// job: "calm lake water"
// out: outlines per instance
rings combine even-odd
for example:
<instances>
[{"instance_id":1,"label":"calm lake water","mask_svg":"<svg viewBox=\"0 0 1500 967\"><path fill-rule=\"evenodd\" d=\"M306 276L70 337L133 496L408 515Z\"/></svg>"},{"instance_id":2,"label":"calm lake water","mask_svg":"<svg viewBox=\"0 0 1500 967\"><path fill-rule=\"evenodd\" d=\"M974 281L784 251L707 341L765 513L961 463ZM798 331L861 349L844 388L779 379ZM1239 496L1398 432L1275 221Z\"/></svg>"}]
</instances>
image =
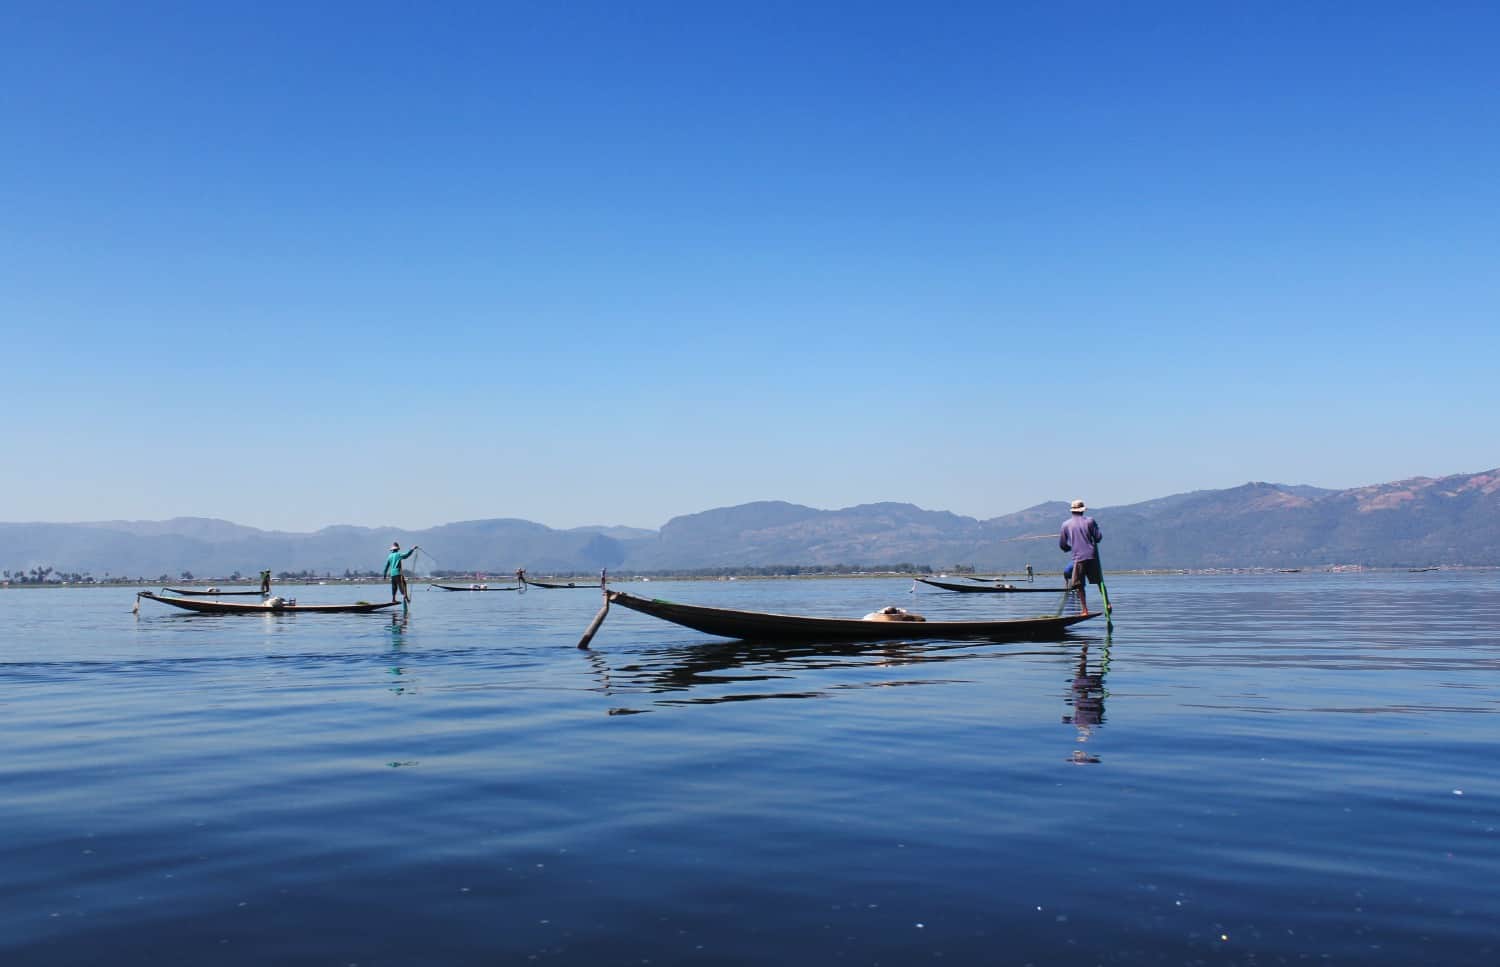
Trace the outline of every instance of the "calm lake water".
<instances>
[{"instance_id":1,"label":"calm lake water","mask_svg":"<svg viewBox=\"0 0 1500 967\"><path fill-rule=\"evenodd\" d=\"M734 645L615 608L588 653L573 646L600 604L597 591L417 593L405 623L387 616L196 617L145 601L137 619L127 589L0 591L0 707L6 738L0 780L0 964L415 964L544 962L574 964L1498 964L1500 950L1500 572L1111 578L1115 629L1090 621L1065 643L1018 644L901 643L831 649ZM1052 611L1051 595L953 595L893 580L631 583L624 590L698 604L855 617L890 603L949 619ZM380 589L320 587L291 589L302 603L369 598Z\"/></svg>"}]
</instances>

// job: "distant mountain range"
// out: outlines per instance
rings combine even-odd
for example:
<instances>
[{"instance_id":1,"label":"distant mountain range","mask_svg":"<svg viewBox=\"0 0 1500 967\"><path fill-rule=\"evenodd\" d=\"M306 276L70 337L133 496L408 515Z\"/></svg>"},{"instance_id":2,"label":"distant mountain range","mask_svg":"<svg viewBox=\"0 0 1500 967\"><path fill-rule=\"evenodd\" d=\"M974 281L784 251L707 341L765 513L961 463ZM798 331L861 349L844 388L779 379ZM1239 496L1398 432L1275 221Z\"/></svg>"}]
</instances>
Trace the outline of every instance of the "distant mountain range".
<instances>
[{"instance_id":1,"label":"distant mountain range","mask_svg":"<svg viewBox=\"0 0 1500 967\"><path fill-rule=\"evenodd\" d=\"M421 531L339 525L308 533L264 531L216 519L0 524L0 568L20 573L47 566L60 573L124 576L253 574L260 570L327 573L379 570L390 540L422 545L444 569L504 574L522 566L537 574L587 572L606 567L622 572L803 565L877 566L904 563L946 568L969 564L980 570L1059 569L1062 559L1055 536L1069 506L1058 500L985 521L903 503L875 503L830 511L769 500L675 517L658 530L600 526L560 530L524 520L502 518L452 523ZM1407 480L1345 490L1263 483L1180 494L1129 505L1091 509L1105 534L1100 556L1112 568L1305 567L1345 563L1375 566L1500 565L1500 469L1473 474Z\"/></svg>"}]
</instances>

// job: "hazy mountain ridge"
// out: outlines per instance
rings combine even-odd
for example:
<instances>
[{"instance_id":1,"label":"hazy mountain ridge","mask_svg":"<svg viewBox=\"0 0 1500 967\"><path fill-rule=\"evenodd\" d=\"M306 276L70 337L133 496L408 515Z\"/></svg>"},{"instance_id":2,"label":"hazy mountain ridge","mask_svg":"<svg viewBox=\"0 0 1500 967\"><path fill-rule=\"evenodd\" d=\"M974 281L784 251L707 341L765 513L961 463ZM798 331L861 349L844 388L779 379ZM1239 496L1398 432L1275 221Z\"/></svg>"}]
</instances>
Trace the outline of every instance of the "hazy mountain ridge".
<instances>
[{"instance_id":1,"label":"hazy mountain ridge","mask_svg":"<svg viewBox=\"0 0 1500 967\"><path fill-rule=\"evenodd\" d=\"M216 518L0 525L0 567L17 572L40 566L95 575L254 574L257 570L331 572L379 570L390 540L423 545L440 568L503 574L522 566L536 573L614 569L654 570L794 564L929 564L940 568L967 563L981 569L1018 569L1029 563L1046 572L1062 565L1055 533L1068 512L1065 501L1049 502L986 520L889 501L826 511L782 501L761 501L674 517L658 531L602 525L557 530L535 522L508 518L461 521L419 531L334 524L311 534L259 530ZM1401 566L1500 564L1500 470L1435 478L1422 477L1337 491L1305 486L1252 482L1234 488L1188 492L1123 506L1091 509L1105 533L1100 556L1115 568L1302 567L1336 563Z\"/></svg>"}]
</instances>

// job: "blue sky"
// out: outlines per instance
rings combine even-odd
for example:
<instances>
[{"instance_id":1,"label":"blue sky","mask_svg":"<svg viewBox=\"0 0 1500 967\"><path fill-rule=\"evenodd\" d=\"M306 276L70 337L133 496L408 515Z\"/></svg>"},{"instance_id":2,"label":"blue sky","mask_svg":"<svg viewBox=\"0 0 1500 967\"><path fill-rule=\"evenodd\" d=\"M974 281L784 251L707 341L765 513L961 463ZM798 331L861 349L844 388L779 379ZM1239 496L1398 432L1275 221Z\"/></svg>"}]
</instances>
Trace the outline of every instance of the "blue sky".
<instances>
[{"instance_id":1,"label":"blue sky","mask_svg":"<svg viewBox=\"0 0 1500 967\"><path fill-rule=\"evenodd\" d=\"M0 13L0 318L10 419L0 426L0 520L213 517L292 531L339 523L417 527L484 516L657 527L670 516L759 498L829 507L890 499L982 517L1078 495L1098 507L1257 479L1335 487L1495 467L1500 298L1500 8L1490 4L759 3L267 4L4 3Z\"/></svg>"}]
</instances>

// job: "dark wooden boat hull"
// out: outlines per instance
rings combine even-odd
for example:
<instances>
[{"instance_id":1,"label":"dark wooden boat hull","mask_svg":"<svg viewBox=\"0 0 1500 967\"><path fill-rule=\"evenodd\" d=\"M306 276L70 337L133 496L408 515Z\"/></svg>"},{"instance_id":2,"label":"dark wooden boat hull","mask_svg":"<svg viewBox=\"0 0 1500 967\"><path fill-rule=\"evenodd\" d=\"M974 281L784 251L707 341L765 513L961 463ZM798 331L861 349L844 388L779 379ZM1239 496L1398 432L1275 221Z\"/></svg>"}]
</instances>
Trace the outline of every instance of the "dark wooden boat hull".
<instances>
[{"instance_id":1,"label":"dark wooden boat hull","mask_svg":"<svg viewBox=\"0 0 1500 967\"><path fill-rule=\"evenodd\" d=\"M969 593L1061 593L1069 589L1060 587L1043 587L997 586L977 584L961 584L922 578L914 578L918 582L945 590Z\"/></svg>"},{"instance_id":2,"label":"dark wooden boat hull","mask_svg":"<svg viewBox=\"0 0 1500 967\"><path fill-rule=\"evenodd\" d=\"M257 590L214 591L185 589L168 587L164 587L163 591L183 596L194 597L250 596L262 596L262 592Z\"/></svg>"},{"instance_id":3,"label":"dark wooden boat hull","mask_svg":"<svg viewBox=\"0 0 1500 967\"><path fill-rule=\"evenodd\" d=\"M582 584L545 582L533 580L528 578L524 581L527 586L535 587L545 589L588 589L599 590L602 586L598 584Z\"/></svg>"},{"instance_id":4,"label":"dark wooden boat hull","mask_svg":"<svg viewBox=\"0 0 1500 967\"><path fill-rule=\"evenodd\" d=\"M941 639L979 639L997 641L1057 640L1066 636L1067 628L1097 615L1049 616L982 621L959 621L889 622L858 619L811 617L702 607L639 597L615 590L607 593L610 603L711 635L750 641L867 641Z\"/></svg>"},{"instance_id":5,"label":"dark wooden boat hull","mask_svg":"<svg viewBox=\"0 0 1500 967\"><path fill-rule=\"evenodd\" d=\"M197 613L218 614L299 614L304 613L327 614L352 613L372 613L398 606L397 603L317 604L313 605L285 605L274 607L261 603L255 604L209 601L196 598L177 598L160 596L150 592L140 592L137 598L143 598Z\"/></svg>"},{"instance_id":6,"label":"dark wooden boat hull","mask_svg":"<svg viewBox=\"0 0 1500 967\"><path fill-rule=\"evenodd\" d=\"M447 591L461 592L466 591L519 591L521 586L483 587L452 586L435 584L430 584L429 587L440 590Z\"/></svg>"}]
</instances>

